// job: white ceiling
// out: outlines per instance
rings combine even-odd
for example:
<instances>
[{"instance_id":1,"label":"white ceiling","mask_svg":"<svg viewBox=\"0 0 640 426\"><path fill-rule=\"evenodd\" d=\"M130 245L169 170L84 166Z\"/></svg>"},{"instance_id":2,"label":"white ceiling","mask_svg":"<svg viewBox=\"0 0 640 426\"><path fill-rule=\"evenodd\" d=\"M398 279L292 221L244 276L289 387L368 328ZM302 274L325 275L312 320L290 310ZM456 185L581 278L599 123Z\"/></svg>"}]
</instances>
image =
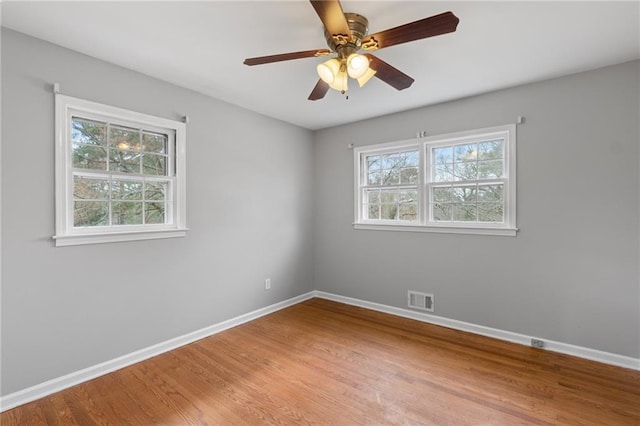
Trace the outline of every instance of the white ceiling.
<instances>
[{"instance_id":1,"label":"white ceiling","mask_svg":"<svg viewBox=\"0 0 640 426\"><path fill-rule=\"evenodd\" d=\"M361 89L351 80L348 100L332 89L323 100L313 102L306 100L318 78L314 68L323 58L311 58L250 67L242 64L244 58L326 47L320 20L308 1L94 2L47 2L3 1L1 17L4 26L101 59L309 129L318 129L568 74L640 58L640 10L638 2L506 2L342 1L344 11L361 13L369 19L370 34L450 10L461 19L455 33L395 46L378 51L376 55L416 79L415 84L403 91L397 91L376 78Z\"/></svg>"}]
</instances>

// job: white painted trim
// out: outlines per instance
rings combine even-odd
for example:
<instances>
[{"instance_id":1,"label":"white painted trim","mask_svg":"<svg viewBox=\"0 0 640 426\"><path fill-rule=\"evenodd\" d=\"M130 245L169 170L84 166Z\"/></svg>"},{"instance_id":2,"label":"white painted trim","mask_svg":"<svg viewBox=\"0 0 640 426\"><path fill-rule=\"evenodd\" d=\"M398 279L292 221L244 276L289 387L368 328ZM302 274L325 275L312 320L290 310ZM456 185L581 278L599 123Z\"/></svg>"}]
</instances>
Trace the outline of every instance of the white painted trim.
<instances>
[{"instance_id":1,"label":"white painted trim","mask_svg":"<svg viewBox=\"0 0 640 426\"><path fill-rule=\"evenodd\" d=\"M132 231L119 233L115 232L103 233L89 233L83 234L57 235L52 237L55 241L56 247L64 246L120 242L156 239L184 237L189 229L160 229L154 231L150 230Z\"/></svg>"},{"instance_id":2,"label":"white painted trim","mask_svg":"<svg viewBox=\"0 0 640 426\"><path fill-rule=\"evenodd\" d=\"M0 398L0 413L7 410L47 396L51 394L98 377L172 350L196 341L216 334L226 330L307 300L315 296L313 291L292 298L236 317L177 337L93 366L71 373L7 395Z\"/></svg>"},{"instance_id":3,"label":"white painted trim","mask_svg":"<svg viewBox=\"0 0 640 426\"><path fill-rule=\"evenodd\" d=\"M348 297L320 291L314 291L314 296L321 298L377 311L458 330L494 338L519 344L530 346L531 338L540 338L461 321L426 313L418 312ZM606 352L598 350L550 340L542 339L545 343L545 349L548 350L625 368L640 370L640 358L635 358Z\"/></svg>"},{"instance_id":4,"label":"white painted trim","mask_svg":"<svg viewBox=\"0 0 640 426\"><path fill-rule=\"evenodd\" d=\"M457 234L469 234L482 235L505 236L516 236L518 228L510 228L472 227L468 226L464 227L460 226L436 226L418 225L388 224L377 224L362 222L362 223L353 223L354 229L359 230L391 231L414 232L438 233Z\"/></svg>"}]
</instances>

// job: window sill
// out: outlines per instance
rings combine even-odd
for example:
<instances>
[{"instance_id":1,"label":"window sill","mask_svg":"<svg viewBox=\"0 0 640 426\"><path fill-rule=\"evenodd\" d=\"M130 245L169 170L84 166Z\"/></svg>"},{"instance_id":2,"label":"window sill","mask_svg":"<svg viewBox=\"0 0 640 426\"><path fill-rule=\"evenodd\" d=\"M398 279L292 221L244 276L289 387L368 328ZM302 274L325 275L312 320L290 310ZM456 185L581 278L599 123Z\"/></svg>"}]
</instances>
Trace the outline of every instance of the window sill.
<instances>
[{"instance_id":1,"label":"window sill","mask_svg":"<svg viewBox=\"0 0 640 426\"><path fill-rule=\"evenodd\" d=\"M156 230L135 231L100 233L92 233L65 235L57 235L52 237L55 241L55 247L65 246L95 244L132 241L185 237L188 229L182 229Z\"/></svg>"},{"instance_id":2,"label":"window sill","mask_svg":"<svg viewBox=\"0 0 640 426\"><path fill-rule=\"evenodd\" d=\"M487 235L498 236L516 236L518 228L500 228L480 227L464 226L466 227L438 226L404 225L398 224L384 224L362 223L353 223L354 229L359 230L393 231L412 232L442 233L457 234Z\"/></svg>"}]
</instances>

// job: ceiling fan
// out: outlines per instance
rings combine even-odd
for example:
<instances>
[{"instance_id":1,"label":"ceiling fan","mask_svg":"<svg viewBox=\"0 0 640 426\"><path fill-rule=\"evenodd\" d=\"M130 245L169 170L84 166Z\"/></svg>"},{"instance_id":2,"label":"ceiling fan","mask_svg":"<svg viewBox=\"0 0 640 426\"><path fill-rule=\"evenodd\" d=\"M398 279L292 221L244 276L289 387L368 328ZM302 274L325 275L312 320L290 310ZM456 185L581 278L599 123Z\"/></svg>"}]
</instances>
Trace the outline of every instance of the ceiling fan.
<instances>
[{"instance_id":1,"label":"ceiling fan","mask_svg":"<svg viewBox=\"0 0 640 426\"><path fill-rule=\"evenodd\" d=\"M369 52L396 45L456 31L459 20L452 12L446 12L369 35L367 17L354 13L344 13L339 0L310 0L325 28L325 38L329 49L320 49L286 53L245 59L244 64L250 66L296 59L325 56L336 53L335 57L317 66L317 73L321 77L307 99L312 100L323 99L330 87L344 94L347 90L348 77L356 79L361 88L371 77L375 76L398 90L408 88L413 83L414 79L370 53L359 54L360 49Z\"/></svg>"}]
</instances>

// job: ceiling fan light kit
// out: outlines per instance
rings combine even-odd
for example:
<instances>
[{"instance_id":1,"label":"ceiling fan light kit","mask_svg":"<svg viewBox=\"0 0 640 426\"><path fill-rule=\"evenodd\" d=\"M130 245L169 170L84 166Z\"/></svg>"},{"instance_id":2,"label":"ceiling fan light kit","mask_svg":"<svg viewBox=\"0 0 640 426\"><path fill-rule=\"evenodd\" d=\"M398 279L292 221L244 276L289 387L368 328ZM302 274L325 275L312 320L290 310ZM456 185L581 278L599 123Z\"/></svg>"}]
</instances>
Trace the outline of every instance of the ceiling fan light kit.
<instances>
[{"instance_id":1,"label":"ceiling fan light kit","mask_svg":"<svg viewBox=\"0 0 640 426\"><path fill-rule=\"evenodd\" d=\"M453 32L456 30L459 20L452 12L447 12L370 35L368 35L368 21L366 17L355 13L344 13L339 0L310 0L325 28L324 34L329 49L320 49L251 58L244 60L245 65L257 65L288 60L337 54L336 56L318 65L317 72L320 78L308 99L313 100L323 99L330 87L344 94L348 89L348 77L357 80L360 88L374 76L398 90L402 90L410 86L414 79L370 53L359 54L360 49L368 52L399 44Z\"/></svg>"},{"instance_id":2,"label":"ceiling fan light kit","mask_svg":"<svg viewBox=\"0 0 640 426\"><path fill-rule=\"evenodd\" d=\"M347 76L357 80L361 88L376 72L370 68L370 60L365 56L353 52L346 60L340 60L333 58L317 66L317 71L320 78L332 88L343 93L348 90L348 80Z\"/></svg>"},{"instance_id":3,"label":"ceiling fan light kit","mask_svg":"<svg viewBox=\"0 0 640 426\"><path fill-rule=\"evenodd\" d=\"M317 72L321 79L328 84L332 84L341 68L341 63L337 59L333 58L318 65L317 68Z\"/></svg>"},{"instance_id":4,"label":"ceiling fan light kit","mask_svg":"<svg viewBox=\"0 0 640 426\"><path fill-rule=\"evenodd\" d=\"M342 93L345 93L348 89L348 76L345 70L343 65L341 65L340 71L336 74L333 83L329 84L329 87Z\"/></svg>"},{"instance_id":5,"label":"ceiling fan light kit","mask_svg":"<svg viewBox=\"0 0 640 426\"><path fill-rule=\"evenodd\" d=\"M358 83L360 88L361 87L365 85L376 73L376 71L369 67L367 70L361 77L357 78Z\"/></svg>"},{"instance_id":6,"label":"ceiling fan light kit","mask_svg":"<svg viewBox=\"0 0 640 426\"><path fill-rule=\"evenodd\" d=\"M369 59L365 56L357 53L352 53L347 59L347 71L349 76L354 79L357 79L363 76L369 69L370 63Z\"/></svg>"}]
</instances>

